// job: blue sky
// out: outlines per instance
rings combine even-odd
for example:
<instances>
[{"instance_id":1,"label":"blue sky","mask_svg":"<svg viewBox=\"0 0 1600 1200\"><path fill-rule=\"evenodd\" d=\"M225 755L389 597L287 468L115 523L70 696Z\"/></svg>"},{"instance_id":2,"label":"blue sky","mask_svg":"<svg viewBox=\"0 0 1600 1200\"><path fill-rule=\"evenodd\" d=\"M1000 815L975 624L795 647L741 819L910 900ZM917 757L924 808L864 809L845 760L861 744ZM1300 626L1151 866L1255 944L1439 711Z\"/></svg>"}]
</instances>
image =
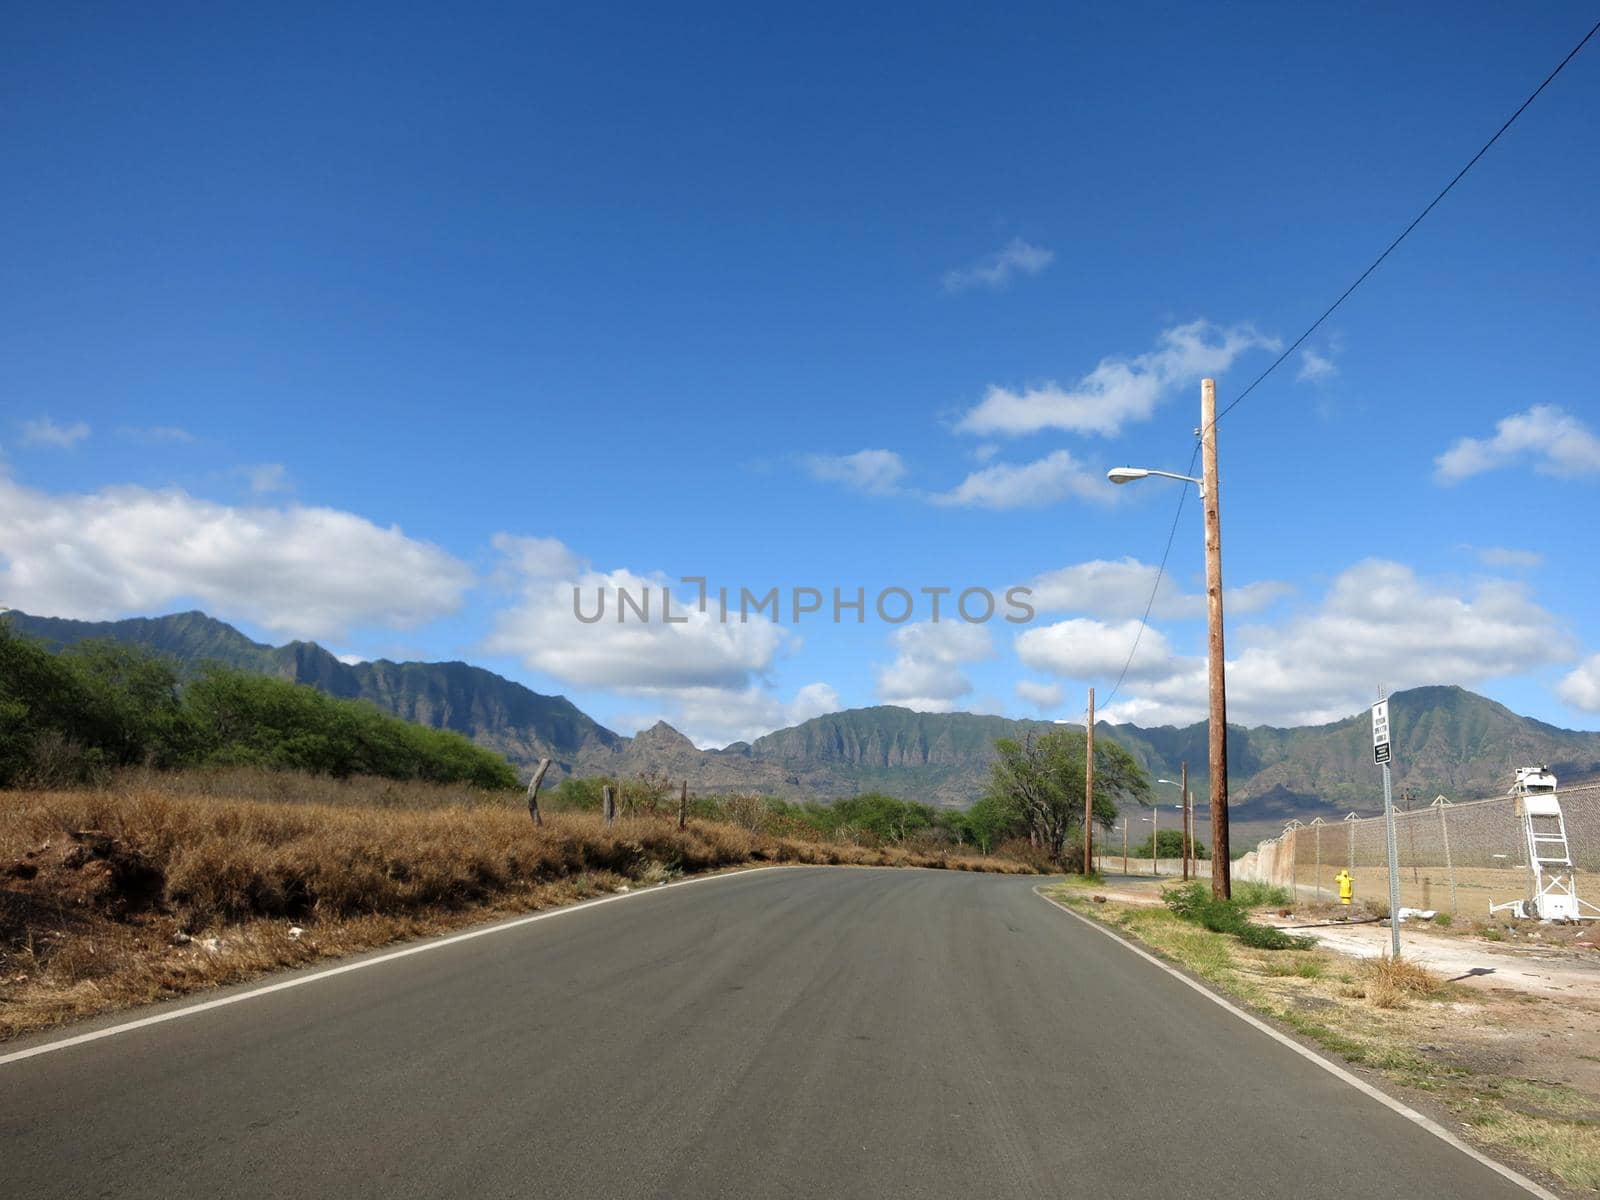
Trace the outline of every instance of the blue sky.
<instances>
[{"instance_id":1,"label":"blue sky","mask_svg":"<svg viewBox=\"0 0 1600 1200\"><path fill-rule=\"evenodd\" d=\"M469 659L573 700L624 733L662 716L713 745L837 707L879 702L1074 718L1091 683L1105 699L1127 653L1176 504L1176 483L1104 484L1119 463L1185 469L1205 372L1227 402L1327 305L1482 143L1593 22L1584 4L1021 7L609 8L168 5L141 11L67 2L16 13L0 57L0 121L11 186L0 191L0 395L0 605L95 619L201 607L265 639L315 638L343 655ZM1600 638L1592 525L1600 493L1600 417L1594 387L1600 316L1600 46L1591 44L1390 261L1220 428L1234 716L1282 725L1354 712L1378 686L1457 681L1562 726L1600 728ZM1204 705L1199 510L1190 497L1151 629L1108 713L1146 723L1192 720ZM573 621L571 589L673 583L685 575L732 587L866 591L868 620L662 624ZM1034 587L1039 612L1029 624L931 622L923 587ZM911 622L877 620L870 598L896 585L918 596Z\"/></svg>"}]
</instances>

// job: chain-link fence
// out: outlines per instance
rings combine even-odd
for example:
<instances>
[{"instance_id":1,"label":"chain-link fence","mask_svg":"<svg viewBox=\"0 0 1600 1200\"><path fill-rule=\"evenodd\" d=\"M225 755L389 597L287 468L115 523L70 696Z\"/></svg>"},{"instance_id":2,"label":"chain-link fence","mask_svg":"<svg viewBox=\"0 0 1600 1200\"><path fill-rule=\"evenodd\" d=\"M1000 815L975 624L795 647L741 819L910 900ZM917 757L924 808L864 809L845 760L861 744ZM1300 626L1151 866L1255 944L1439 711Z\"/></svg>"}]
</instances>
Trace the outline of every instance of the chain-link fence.
<instances>
[{"instance_id":1,"label":"chain-link fence","mask_svg":"<svg viewBox=\"0 0 1600 1200\"><path fill-rule=\"evenodd\" d=\"M1522 820L1516 798L1506 797L1453 804L1441 796L1429 805L1395 812L1401 905L1452 912L1486 913L1489 905L1532 895L1532 878ZM1357 897L1388 901L1386 828L1383 817L1358 818L1351 816L1340 822L1292 823L1280 837L1263 842L1234 865L1234 878L1260 880L1296 889L1302 896L1337 899L1337 873L1349 870ZM1600 870L1600 783L1558 790L1580 897L1600 904L1600 879L1586 888L1583 872Z\"/></svg>"}]
</instances>

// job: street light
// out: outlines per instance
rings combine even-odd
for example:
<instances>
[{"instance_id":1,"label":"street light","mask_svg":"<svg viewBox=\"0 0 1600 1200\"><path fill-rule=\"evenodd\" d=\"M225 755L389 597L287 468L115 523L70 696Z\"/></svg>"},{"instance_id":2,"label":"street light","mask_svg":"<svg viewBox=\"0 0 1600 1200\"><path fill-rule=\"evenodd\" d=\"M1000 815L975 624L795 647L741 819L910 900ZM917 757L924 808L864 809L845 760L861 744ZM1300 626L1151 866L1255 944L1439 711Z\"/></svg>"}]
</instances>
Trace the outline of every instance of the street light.
<instances>
[{"instance_id":1,"label":"street light","mask_svg":"<svg viewBox=\"0 0 1600 1200\"><path fill-rule=\"evenodd\" d=\"M1179 788L1182 802L1178 807L1182 810L1183 828L1182 858L1183 862L1183 879L1187 882L1191 875L1193 847L1193 810L1192 793L1187 784L1187 763L1183 762L1182 782L1158 778L1157 783L1162 783Z\"/></svg>"},{"instance_id":2,"label":"street light","mask_svg":"<svg viewBox=\"0 0 1600 1200\"><path fill-rule=\"evenodd\" d=\"M1203 504L1205 545L1208 634L1210 803L1212 832L1211 859L1212 890L1215 897L1228 898L1232 895L1228 831L1226 713L1218 472L1217 462L1215 380L1203 379L1200 439L1203 475L1199 478L1148 468L1120 467L1108 471L1108 480L1120 485L1155 475L1197 485Z\"/></svg>"},{"instance_id":3,"label":"street light","mask_svg":"<svg viewBox=\"0 0 1600 1200\"><path fill-rule=\"evenodd\" d=\"M1121 485L1152 476L1164 477L1195 484L1203 497L1204 493L1204 483L1202 479L1155 469L1127 467L1118 467L1110 470L1107 474L1111 482Z\"/></svg>"},{"instance_id":4,"label":"street light","mask_svg":"<svg viewBox=\"0 0 1600 1200\"><path fill-rule=\"evenodd\" d=\"M1186 881L1189 876L1189 865L1188 852L1190 832L1189 827L1189 809L1186 803L1187 789L1183 783L1159 777L1155 783L1176 787L1180 792L1180 801L1173 806L1178 813L1183 834L1180 853L1183 873L1183 877ZM1159 803L1152 803L1152 810L1159 809ZM1152 850L1159 850L1154 846Z\"/></svg>"}]
</instances>

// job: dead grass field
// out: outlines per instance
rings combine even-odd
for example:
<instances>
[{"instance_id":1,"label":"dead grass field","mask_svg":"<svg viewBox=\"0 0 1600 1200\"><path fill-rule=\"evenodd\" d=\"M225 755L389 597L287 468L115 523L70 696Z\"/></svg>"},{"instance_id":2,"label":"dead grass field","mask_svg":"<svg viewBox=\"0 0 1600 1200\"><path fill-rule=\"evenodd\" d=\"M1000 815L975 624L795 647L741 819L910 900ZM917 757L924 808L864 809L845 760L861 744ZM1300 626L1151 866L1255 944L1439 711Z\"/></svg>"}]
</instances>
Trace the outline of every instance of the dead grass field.
<instances>
[{"instance_id":1,"label":"dead grass field","mask_svg":"<svg viewBox=\"0 0 1600 1200\"><path fill-rule=\"evenodd\" d=\"M1407 1098L1437 1109L1459 1134L1571 1195L1600 1193L1600 996L1557 1000L1504 989L1467 989L1406 961L1358 960L1324 950L1256 950L1179 918L1163 907L1114 901L1093 903L1094 889L1059 885L1048 890L1053 898L1112 927L1209 981L1221 992L1311 1040L1335 1057L1379 1072Z\"/></svg>"},{"instance_id":2,"label":"dead grass field","mask_svg":"<svg viewBox=\"0 0 1600 1200\"><path fill-rule=\"evenodd\" d=\"M1030 873L1034 868L1007 858L956 855L932 848L870 847L765 835L728 824L647 816L624 817L608 828L595 814L555 813L537 830L516 798L484 797L459 789L363 782L309 781L292 796L293 777L262 777L246 771L213 784L191 777L131 776L102 791L0 792L0 1038L100 1012L175 996L504 914L527 911L682 875L760 863L828 863Z\"/></svg>"}]
</instances>

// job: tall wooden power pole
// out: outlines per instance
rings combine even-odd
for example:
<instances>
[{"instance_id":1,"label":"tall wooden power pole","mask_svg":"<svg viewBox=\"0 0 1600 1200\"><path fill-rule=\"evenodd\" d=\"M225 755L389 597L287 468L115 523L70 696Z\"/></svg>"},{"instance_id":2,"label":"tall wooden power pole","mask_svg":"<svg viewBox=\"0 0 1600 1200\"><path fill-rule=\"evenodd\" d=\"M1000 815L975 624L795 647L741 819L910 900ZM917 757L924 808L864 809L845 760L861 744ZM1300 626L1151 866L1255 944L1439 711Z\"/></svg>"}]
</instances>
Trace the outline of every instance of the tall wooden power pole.
<instances>
[{"instance_id":1,"label":"tall wooden power pole","mask_svg":"<svg viewBox=\"0 0 1600 1200\"><path fill-rule=\"evenodd\" d=\"M1201 434L1208 632L1209 688L1209 747L1212 889L1215 897L1231 898L1230 860L1228 830L1228 795L1224 642L1223 631L1223 592L1221 562L1215 381L1207 378L1202 381L1202 415Z\"/></svg>"},{"instance_id":2,"label":"tall wooden power pole","mask_svg":"<svg viewBox=\"0 0 1600 1200\"><path fill-rule=\"evenodd\" d=\"M1086 876L1092 873L1092 820L1093 808L1095 697L1094 687L1089 687L1088 692L1088 708L1086 728L1086 768L1083 852L1083 872Z\"/></svg>"}]
</instances>

